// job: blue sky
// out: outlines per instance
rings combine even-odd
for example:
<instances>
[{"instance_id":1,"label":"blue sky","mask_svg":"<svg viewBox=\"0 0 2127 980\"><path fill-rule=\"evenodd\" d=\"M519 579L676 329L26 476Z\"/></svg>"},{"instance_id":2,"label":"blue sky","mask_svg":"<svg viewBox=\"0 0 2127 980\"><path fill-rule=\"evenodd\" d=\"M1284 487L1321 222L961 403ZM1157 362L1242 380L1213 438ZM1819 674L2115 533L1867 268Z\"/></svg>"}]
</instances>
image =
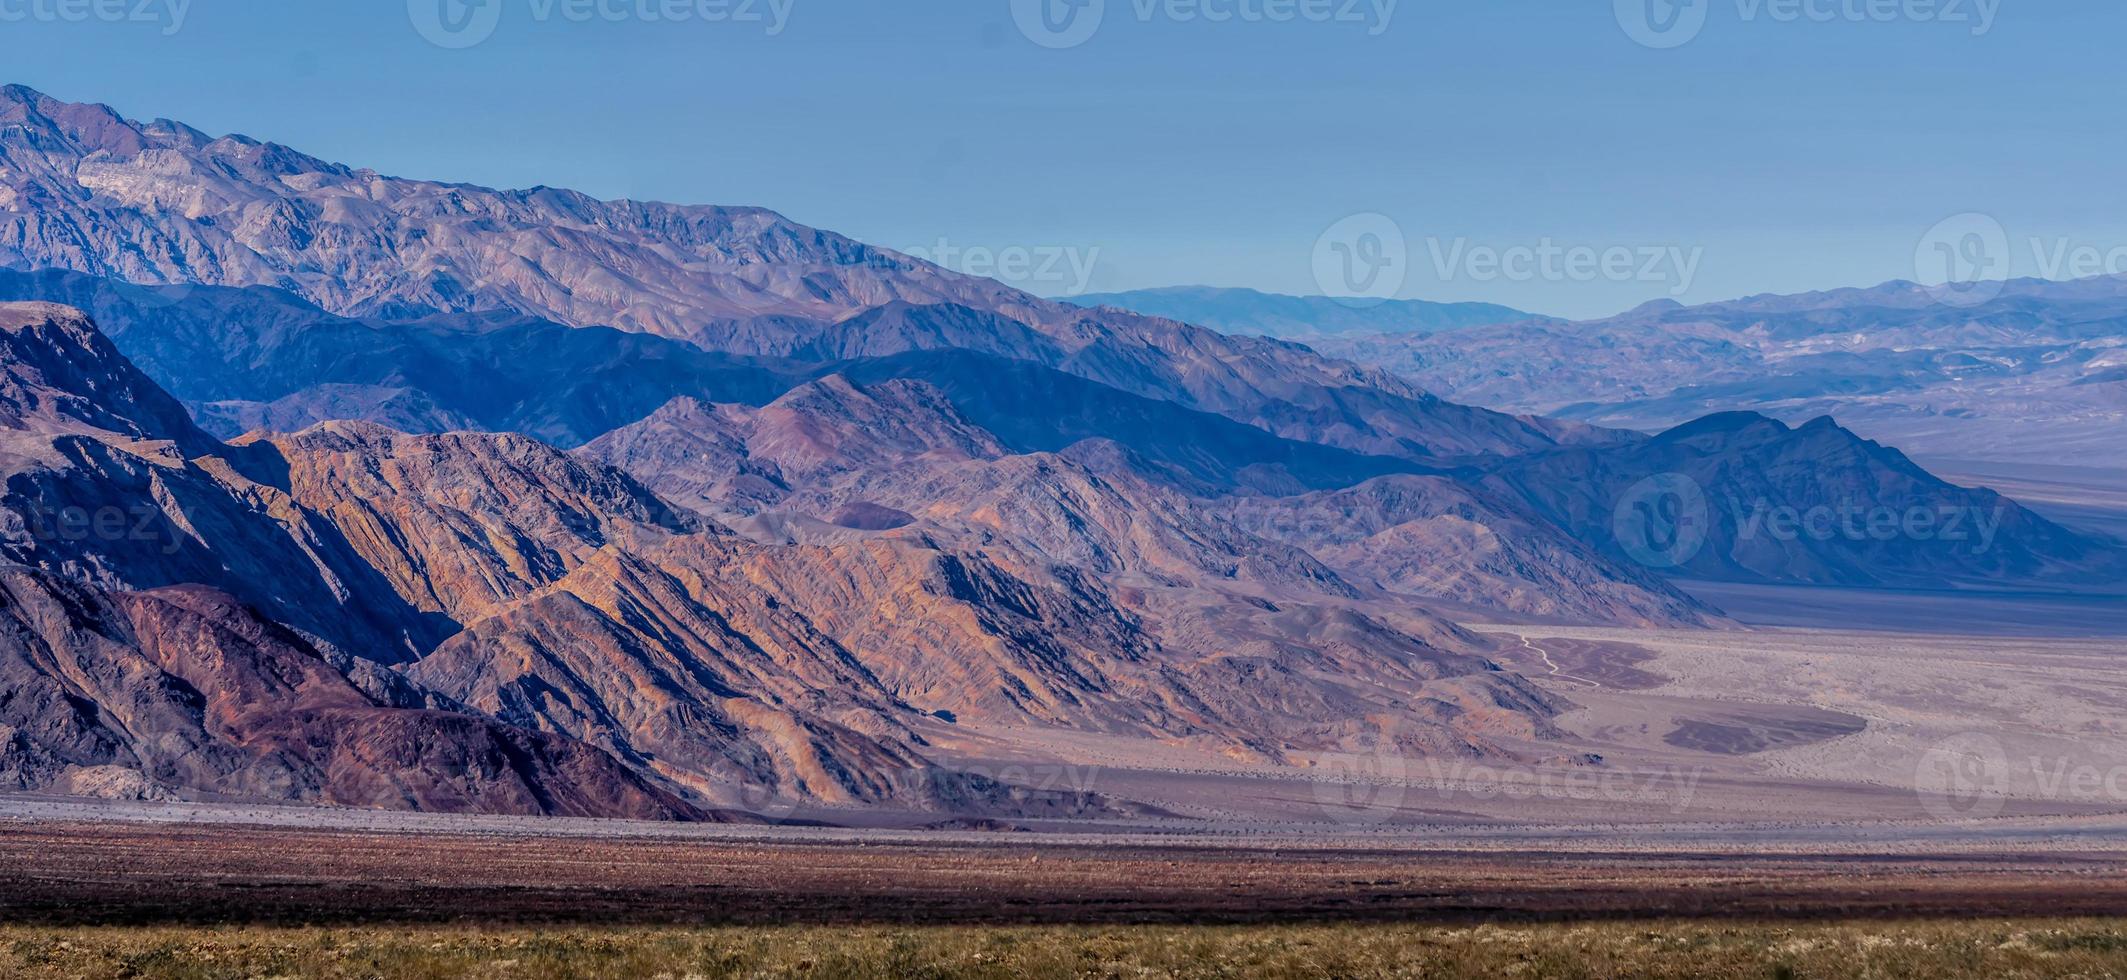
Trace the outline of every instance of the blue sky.
<instances>
[{"instance_id":1,"label":"blue sky","mask_svg":"<svg viewBox=\"0 0 2127 980\"><path fill-rule=\"evenodd\" d=\"M0 74L70 100L108 102L132 117L176 117L213 132L242 132L394 174L507 186L568 185L602 196L763 206L885 246L1027 256L1050 271L999 270L1044 294L1197 283L1321 293L1323 233L1354 214L1382 215L1404 242L1396 293L1415 298L1492 301L1567 315L1599 315L1665 296L1694 301L1911 278L1939 222L1971 212L1998 223L2018 274L2049 272L2048 255L2127 262L2127 183L2120 180L2127 5L2024 0L1697 0L1706 20L1680 47L1646 47L1620 25L1648 25L1646 1L1107 0L1091 37L1063 49L1035 44L1006 0L492 0L493 32L469 48L431 44L416 22L461 0L331 3L252 0L0 0Z\"/></svg>"}]
</instances>

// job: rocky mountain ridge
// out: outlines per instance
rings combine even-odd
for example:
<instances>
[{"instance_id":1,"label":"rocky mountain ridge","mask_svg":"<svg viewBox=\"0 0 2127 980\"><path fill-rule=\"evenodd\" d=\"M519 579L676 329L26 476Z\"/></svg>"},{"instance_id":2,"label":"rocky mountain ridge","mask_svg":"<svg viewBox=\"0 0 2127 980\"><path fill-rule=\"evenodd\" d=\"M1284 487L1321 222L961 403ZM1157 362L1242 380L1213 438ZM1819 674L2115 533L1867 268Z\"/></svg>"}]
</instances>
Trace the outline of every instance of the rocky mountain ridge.
<instances>
[{"instance_id":1,"label":"rocky mountain ridge","mask_svg":"<svg viewBox=\"0 0 2127 980\"><path fill-rule=\"evenodd\" d=\"M335 315L406 320L437 314L521 315L576 327L608 327L681 339L739 355L785 350L804 332L865 335L820 349L878 355L978 340L1116 388L1244 421L1283 436L1374 454L1424 457L1517 451L1600 437L1582 427L1449 406L1391 375L1324 359L1307 348L1264 339L1234 338L1179 322L1053 302L792 222L765 210L602 201L551 187L515 192L387 177L239 136L212 138L177 123L134 123L105 106L64 103L20 86L7 86L0 99L0 266L23 270L65 269L142 285L260 286L288 291Z\"/></svg>"},{"instance_id":2,"label":"rocky mountain ridge","mask_svg":"<svg viewBox=\"0 0 2127 980\"><path fill-rule=\"evenodd\" d=\"M173 433L203 455L144 440L148 421L92 415L55 377L90 391L131 391L150 416L172 404L76 312L48 306L3 306L12 404L69 407L13 413L8 439L22 445L94 444L106 466L71 477L64 452L7 456L10 561L96 589L231 588L298 621L285 643L365 697L440 711L450 722L561 740L573 771L610 766L693 812L815 804L961 809L1005 815L1099 816L1123 805L1097 796L1012 787L938 763L928 746L962 726L1047 726L1170 741L1268 762L1391 736L1413 751L1491 756L1509 752L1496 739L1542 739L1557 704L1482 658L1482 644L1443 623L1423 637L1331 603L1244 601L1184 580L1122 589L1064 562L991 558L944 531L793 544L750 541L671 506L623 474L518 435L402 435L370 424L338 422L225 446L191 429ZM183 535L177 548L93 532L61 545L32 520L92 500L125 500ZM801 425L761 442L796 471L831 472L848 454ZM90 769L147 793L212 794L222 782L133 768L109 751ZM17 746L37 786L74 786L42 741ZM886 396L949 419L938 395L904 383ZM109 487L113 474L144 470L183 493ZM947 438L966 462L999 450L971 428ZM825 405L873 397L830 380L804 393ZM288 791L305 801L346 802L310 780ZM848 428L840 437L893 444L893 430ZM461 806L414 793L380 805ZM84 481L102 497L55 492ZM384 771L375 778L397 786L414 777ZM376 760L427 764L401 751ZM142 634L131 646L150 649L163 638ZM14 731L55 723L40 713ZM226 616L253 615L225 598ZM369 620L324 610L369 610ZM1230 642L1242 622L1253 641Z\"/></svg>"}]
</instances>

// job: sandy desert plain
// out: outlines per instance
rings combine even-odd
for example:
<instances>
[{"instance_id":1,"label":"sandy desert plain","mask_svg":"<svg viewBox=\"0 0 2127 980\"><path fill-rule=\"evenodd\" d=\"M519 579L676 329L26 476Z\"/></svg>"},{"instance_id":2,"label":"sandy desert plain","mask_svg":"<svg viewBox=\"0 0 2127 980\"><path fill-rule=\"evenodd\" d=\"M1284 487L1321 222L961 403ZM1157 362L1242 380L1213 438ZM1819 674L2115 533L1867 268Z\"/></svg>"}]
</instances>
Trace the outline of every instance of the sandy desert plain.
<instances>
[{"instance_id":1,"label":"sandy desert plain","mask_svg":"<svg viewBox=\"0 0 2127 980\"><path fill-rule=\"evenodd\" d=\"M1529 763L1335 754L1276 769L1134 740L994 730L938 743L963 765L1015 782L1093 791L1150 805L1143 817L1117 822L1015 821L763 807L781 826L689 825L406 814L281 807L0 798L0 847L8 851L0 907L15 915L123 919L130 899L172 915L192 891L185 875L146 874L157 863L237 869L237 845L288 858L276 842L344 842L421 879L442 854L479 853L478 864L544 861L583 851L633 866L626 853L784 851L870 864L897 852L995 866L983 885L1042 892L1041 855L1093 867L1125 854L1256 870L1245 878L1279 888L1297 883L1287 858L1353 867L1353 896L1456 868L1493 867L1503 880L1550 881L1558 865L1644 870L1669 861L1745 867L1926 867L1955 878L1965 869L2127 866L2127 679L2118 672L2119 636L2002 637L1785 628L1720 631L1658 631L1515 625L1472 626L1497 640L1497 660L1575 705L1557 720L1561 738L1513 746ZM41 904L35 892L102 883L128 896L107 909ZM294 888L310 866L294 859L261 877ZM745 915L708 892L692 910L710 918ZM891 903L858 916L923 917L923 908ZM1154 881L1134 870L1100 885L1126 892ZM700 861L652 862L647 873L701 872ZM1025 918L1076 917L1033 902ZM442 911L477 915L484 906L450 903ZM1663 875L1624 876L1668 891ZM790 901L781 913L806 918L805 902ZM544 871L517 885L553 887ZM98 870L97 854L127 859ZM780 877L766 861L761 882ZM1648 912L1670 900L1649 895ZM950 873L933 884L955 891Z\"/></svg>"}]
</instances>

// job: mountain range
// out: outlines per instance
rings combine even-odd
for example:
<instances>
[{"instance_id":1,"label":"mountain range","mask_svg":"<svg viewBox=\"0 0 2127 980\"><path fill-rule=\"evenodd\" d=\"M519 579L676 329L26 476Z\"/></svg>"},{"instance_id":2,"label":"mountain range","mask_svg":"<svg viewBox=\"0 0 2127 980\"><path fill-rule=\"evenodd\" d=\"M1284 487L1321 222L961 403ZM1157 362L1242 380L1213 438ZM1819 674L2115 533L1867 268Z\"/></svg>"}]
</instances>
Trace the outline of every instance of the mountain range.
<instances>
[{"instance_id":1,"label":"mountain range","mask_svg":"<svg viewBox=\"0 0 2127 980\"><path fill-rule=\"evenodd\" d=\"M1201 597L1192 583L1128 589L1071 566L994 559L929 528L792 545L764 545L670 506L624 474L516 434L409 435L345 420L224 445L199 430L76 311L47 304L0 306L6 449L5 552L31 590L51 591L55 575L120 610L94 616L52 599L70 618L33 617L30 627L60 652L27 659L14 678L37 697L8 699L5 724L24 761L10 764L24 788L77 787L211 797L236 784L263 796L348 803L301 780L257 783L273 760L237 759L208 773L159 767L145 750L47 737L83 727L50 712L120 718L139 685L99 686L76 671L73 648L140 604L177 594L238 624L197 628L281 633L277 643L243 647L241 669L286 675L285 660L332 672L377 703L439 713L523 740L536 733L650 804L605 806L600 815L682 814L776 798L835 804L887 803L1011 814L1103 814L1114 805L1093 797L1034 792L944 770L923 754L927 729L979 724L1043 724L1189 741L1260 759L1337 746L1385 723L1417 751L1488 752L1486 730L1540 731L1552 706L1530 687L1489 668L1475 639L1437 620L1423 637L1344 607ZM197 677L150 656L167 635L118 636L121 650L97 655L142 673L196 714L212 707ZM411 744L357 746L374 767L359 782L404 785L425 762ZM1147 604L1191 603L1195 614L1150 624ZM397 802L426 808L433 801L410 791ZM548 800L532 812L584 812Z\"/></svg>"},{"instance_id":2,"label":"mountain range","mask_svg":"<svg viewBox=\"0 0 2127 980\"><path fill-rule=\"evenodd\" d=\"M1317 349L1391 371L1446 396L1513 410L1654 431L1720 411L1756 410L1797 424L1825 414L1926 457L2035 463L2082 457L2095 465L2118 464L2127 417L2127 279L2112 277L2068 282L2020 280L1999 284L1999 295L1978 303L1942 304L1935 290L1905 282L1792 296L1762 296L1692 307L1661 301L1613 318L1587 322L1532 320L1473 328L1447 336L1397 335L1345 336L1315 341Z\"/></svg>"},{"instance_id":3,"label":"mountain range","mask_svg":"<svg viewBox=\"0 0 2127 980\"><path fill-rule=\"evenodd\" d=\"M217 137L9 87L0 91L0 534L9 655L0 674L0 789L703 820L846 808L1068 820L1145 812L1129 799L1000 783L965 760L1095 738L1158 744L1258 766L1306 768L1329 753L1375 750L1518 761L1574 756L1552 721L1570 705L1503 667L1454 617L1713 628L1733 625L1673 580L2100 591L2127 581L2121 543L2060 527L1991 492L1957 487L1825 418L1796 428L1758 415L1716 415L1659 436L1456 404L1402 377L1282 340L1229 336L1175 319L1047 301L753 210L599 201L559 190L506 191L387 177L243 137ZM1782 535L1761 510L1979 514L1987 548L1944 535ZM1652 558L1640 509L1664 494L1708 502L1689 549Z\"/></svg>"}]
</instances>

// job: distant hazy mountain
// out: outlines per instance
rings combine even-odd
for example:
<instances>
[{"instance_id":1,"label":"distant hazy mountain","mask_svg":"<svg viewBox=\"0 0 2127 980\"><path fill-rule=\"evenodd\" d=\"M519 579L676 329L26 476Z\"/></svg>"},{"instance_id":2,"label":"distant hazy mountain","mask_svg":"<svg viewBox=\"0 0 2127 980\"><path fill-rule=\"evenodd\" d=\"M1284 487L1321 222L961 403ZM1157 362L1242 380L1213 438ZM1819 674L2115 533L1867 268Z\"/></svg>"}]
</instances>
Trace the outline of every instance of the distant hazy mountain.
<instances>
[{"instance_id":1,"label":"distant hazy mountain","mask_svg":"<svg viewBox=\"0 0 2127 980\"><path fill-rule=\"evenodd\" d=\"M1327 336L1370 334L1428 334L1477 326L1534 319L1534 315L1499 305L1476 303L1442 303L1402 300L1364 306L1329 297L1296 297L1240 288L1180 286L1164 288L1077 296L1069 301L1088 307L1110 307L1202 325L1230 335L1265 336L1304 341Z\"/></svg>"},{"instance_id":2,"label":"distant hazy mountain","mask_svg":"<svg viewBox=\"0 0 2127 980\"><path fill-rule=\"evenodd\" d=\"M2091 585L2113 594L2127 578L2127 554L2117 545L2063 528L1990 490L1955 486L1932 475L1895 449L1861 438L1824 416L1795 428L1756 413L1738 412L1704 417L1638 444L1595 452L1568 450L1504 463L1479 485L1519 500L1582 540L1600 542L1616 559L1649 561L1648 545L1669 550L1652 562L1687 578L1881 588L1998 588L2008 583L2073 591ZM1634 533L1633 513L1658 525L1650 536Z\"/></svg>"},{"instance_id":3,"label":"distant hazy mountain","mask_svg":"<svg viewBox=\"0 0 2127 980\"><path fill-rule=\"evenodd\" d=\"M1325 353L1389 370L1448 398L1495 408L1653 430L1718 412L1752 410L1799 423L1823 415L1920 456L2121 465L2127 449L2127 277L2066 282L2023 280L2006 283L1999 298L1970 308L1941 304L1927 288L1905 282L1792 296L1761 296L1694 307L1658 302L1603 321L1542 321L1480 327L1445 335L1345 336L1314 342Z\"/></svg>"}]
</instances>

